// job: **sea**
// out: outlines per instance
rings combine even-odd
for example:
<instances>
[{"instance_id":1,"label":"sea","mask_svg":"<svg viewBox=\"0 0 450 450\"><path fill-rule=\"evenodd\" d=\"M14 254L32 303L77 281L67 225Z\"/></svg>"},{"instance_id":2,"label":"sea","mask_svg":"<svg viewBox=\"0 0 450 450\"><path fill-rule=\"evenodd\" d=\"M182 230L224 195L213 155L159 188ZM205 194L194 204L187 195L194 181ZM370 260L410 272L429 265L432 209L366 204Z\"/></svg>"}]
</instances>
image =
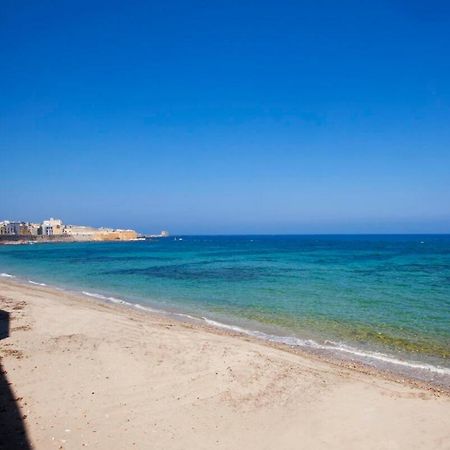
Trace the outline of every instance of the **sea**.
<instances>
[{"instance_id":1,"label":"sea","mask_svg":"<svg viewBox=\"0 0 450 450\"><path fill-rule=\"evenodd\" d=\"M178 236L161 239L125 242L48 243L0 246L0 276L16 278L22 282L52 286L110 302L208 324L340 360L360 363L440 385L450 386L450 235L389 235L247 236Z\"/></svg>"}]
</instances>

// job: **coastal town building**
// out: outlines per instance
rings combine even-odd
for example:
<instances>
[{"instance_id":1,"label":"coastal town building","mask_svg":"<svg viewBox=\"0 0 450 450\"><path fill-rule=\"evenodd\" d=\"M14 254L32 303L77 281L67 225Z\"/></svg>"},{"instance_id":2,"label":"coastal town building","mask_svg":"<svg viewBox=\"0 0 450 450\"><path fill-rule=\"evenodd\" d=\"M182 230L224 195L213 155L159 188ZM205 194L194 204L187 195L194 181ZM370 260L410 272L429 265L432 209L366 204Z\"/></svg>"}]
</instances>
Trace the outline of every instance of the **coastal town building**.
<instances>
[{"instance_id":1,"label":"coastal town building","mask_svg":"<svg viewBox=\"0 0 450 450\"><path fill-rule=\"evenodd\" d=\"M3 235L7 235L7 221L4 221L0 222L0 236Z\"/></svg>"},{"instance_id":2,"label":"coastal town building","mask_svg":"<svg viewBox=\"0 0 450 450\"><path fill-rule=\"evenodd\" d=\"M19 222L7 221L2 221L0 227L0 234L3 235L14 235L19 234L20 224Z\"/></svg>"},{"instance_id":3,"label":"coastal town building","mask_svg":"<svg viewBox=\"0 0 450 450\"><path fill-rule=\"evenodd\" d=\"M62 221L58 219L50 218L49 220L45 220L43 221L41 226L42 230L42 235L47 236L58 235L62 235L63 233L63 225Z\"/></svg>"},{"instance_id":4,"label":"coastal town building","mask_svg":"<svg viewBox=\"0 0 450 450\"><path fill-rule=\"evenodd\" d=\"M10 226L12 230L12 234L17 235L15 234L20 234L21 226L22 224L23 223L15 221L17 222L10 222Z\"/></svg>"},{"instance_id":5,"label":"coastal town building","mask_svg":"<svg viewBox=\"0 0 450 450\"><path fill-rule=\"evenodd\" d=\"M34 236L36 236L40 234L41 229L41 225L37 223L28 223L28 227L29 235Z\"/></svg>"},{"instance_id":6,"label":"coastal town building","mask_svg":"<svg viewBox=\"0 0 450 450\"><path fill-rule=\"evenodd\" d=\"M76 225L65 225L62 220L51 218L40 223L22 222L9 221L7 220L0 222L0 238L3 240L21 241L20 240L42 240L83 241L120 241L135 240L139 237L136 231L128 229L97 228L88 226Z\"/></svg>"}]
</instances>

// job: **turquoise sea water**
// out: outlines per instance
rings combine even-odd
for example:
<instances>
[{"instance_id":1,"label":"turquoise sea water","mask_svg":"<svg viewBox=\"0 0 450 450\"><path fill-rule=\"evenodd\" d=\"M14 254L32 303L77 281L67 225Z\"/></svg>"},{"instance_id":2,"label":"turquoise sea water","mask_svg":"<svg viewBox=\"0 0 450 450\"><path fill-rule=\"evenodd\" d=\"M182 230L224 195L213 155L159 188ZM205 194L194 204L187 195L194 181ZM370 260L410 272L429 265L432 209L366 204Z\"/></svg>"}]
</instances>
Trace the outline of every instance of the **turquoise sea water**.
<instances>
[{"instance_id":1,"label":"turquoise sea water","mask_svg":"<svg viewBox=\"0 0 450 450\"><path fill-rule=\"evenodd\" d=\"M13 275L30 281L48 284L163 310L186 314L219 325L236 327L259 336L318 351L330 352L344 358L356 359L395 370L409 370L422 378L442 380L450 375L450 236L446 235L397 236L233 236L225 237L189 236L157 240L116 243L80 243L42 244L0 247L0 272Z\"/></svg>"}]
</instances>

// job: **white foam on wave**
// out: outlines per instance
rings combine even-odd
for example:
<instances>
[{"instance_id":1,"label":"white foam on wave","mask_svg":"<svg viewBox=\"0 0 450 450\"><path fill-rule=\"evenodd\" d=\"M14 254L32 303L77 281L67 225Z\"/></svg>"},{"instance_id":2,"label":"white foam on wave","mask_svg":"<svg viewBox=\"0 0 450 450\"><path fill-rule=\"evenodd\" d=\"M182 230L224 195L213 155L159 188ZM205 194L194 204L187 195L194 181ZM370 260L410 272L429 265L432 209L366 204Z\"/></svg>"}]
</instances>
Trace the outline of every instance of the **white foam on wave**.
<instances>
[{"instance_id":1,"label":"white foam on wave","mask_svg":"<svg viewBox=\"0 0 450 450\"><path fill-rule=\"evenodd\" d=\"M178 317L182 317L197 321L199 320L199 318L192 316L188 314L182 313L174 313L174 315Z\"/></svg>"},{"instance_id":2,"label":"white foam on wave","mask_svg":"<svg viewBox=\"0 0 450 450\"><path fill-rule=\"evenodd\" d=\"M376 352L365 352L343 344L338 344L335 346L323 346L325 349L336 350L365 358L375 359L387 363L391 364L404 366L412 369L425 370L437 373L441 375L450 375L450 369L445 367L435 366L429 364L416 362L410 362L399 360L391 356L382 353Z\"/></svg>"},{"instance_id":3,"label":"white foam on wave","mask_svg":"<svg viewBox=\"0 0 450 450\"><path fill-rule=\"evenodd\" d=\"M83 294L87 296L99 299L108 301L113 303L127 305L132 306L133 304L121 299L113 297L109 297L101 295L102 294L93 293L85 291L82 291Z\"/></svg>"},{"instance_id":4,"label":"white foam on wave","mask_svg":"<svg viewBox=\"0 0 450 450\"><path fill-rule=\"evenodd\" d=\"M42 283L31 281L33 280L28 280L29 283L35 285L44 286L48 286L44 283Z\"/></svg>"},{"instance_id":5,"label":"white foam on wave","mask_svg":"<svg viewBox=\"0 0 450 450\"><path fill-rule=\"evenodd\" d=\"M88 292L89 291L81 291L84 295L105 301L128 306L141 310L148 312L156 313L161 314L172 314L176 316L184 317L195 320L199 320L194 317L187 314L179 313L170 313L169 311L153 308L149 306L144 306L138 303L132 303L118 298L105 296L101 294Z\"/></svg>"},{"instance_id":6,"label":"white foam on wave","mask_svg":"<svg viewBox=\"0 0 450 450\"><path fill-rule=\"evenodd\" d=\"M230 330L241 333L251 335L258 332L253 332L251 331L237 326L229 325L209 319L205 317L201 318L209 325Z\"/></svg>"},{"instance_id":7,"label":"white foam on wave","mask_svg":"<svg viewBox=\"0 0 450 450\"><path fill-rule=\"evenodd\" d=\"M424 363L403 361L382 353L377 352L363 351L344 344L329 341L325 344L321 344L313 340L306 340L291 336L279 336L268 334L262 332L249 330L236 326L226 324L202 317L203 320L209 325L260 338L273 342L285 344L291 346L310 348L317 350L323 350L333 352L337 351L354 356L360 357L364 360L373 360L404 367L410 369L423 370L436 373L440 375L450 376L450 369L445 367L435 366Z\"/></svg>"},{"instance_id":8,"label":"white foam on wave","mask_svg":"<svg viewBox=\"0 0 450 450\"><path fill-rule=\"evenodd\" d=\"M11 278L15 278L15 276L7 273L0 273L1 278L2 277Z\"/></svg>"},{"instance_id":9,"label":"white foam on wave","mask_svg":"<svg viewBox=\"0 0 450 450\"><path fill-rule=\"evenodd\" d=\"M149 312L166 315L187 318L193 320L201 320L188 314L182 313L171 312L171 311L159 309L152 307L143 305L138 303L130 304L133 306L137 309Z\"/></svg>"},{"instance_id":10,"label":"white foam on wave","mask_svg":"<svg viewBox=\"0 0 450 450\"><path fill-rule=\"evenodd\" d=\"M142 304L134 304L133 306L137 309L143 310L149 312L166 314L166 311L156 309L146 306L140 305Z\"/></svg>"}]
</instances>

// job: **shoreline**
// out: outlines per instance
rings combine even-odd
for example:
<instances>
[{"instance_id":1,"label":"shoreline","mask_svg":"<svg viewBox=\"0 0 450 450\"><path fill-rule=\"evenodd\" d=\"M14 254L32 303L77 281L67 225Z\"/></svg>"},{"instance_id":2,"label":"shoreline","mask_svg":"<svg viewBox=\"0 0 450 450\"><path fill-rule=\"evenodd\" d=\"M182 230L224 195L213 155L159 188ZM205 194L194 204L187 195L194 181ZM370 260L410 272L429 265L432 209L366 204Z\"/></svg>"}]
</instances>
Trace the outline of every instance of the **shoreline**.
<instances>
[{"instance_id":1,"label":"shoreline","mask_svg":"<svg viewBox=\"0 0 450 450\"><path fill-rule=\"evenodd\" d=\"M202 316L196 316L176 310L162 309L152 305L143 305L135 301L130 301L117 297L49 285L6 273L0 273L0 281L7 280L20 286L31 286L39 288L45 288L54 293L64 293L72 295L80 301L90 301L132 312L138 311L144 314L154 315L179 322L186 322L200 328L208 331L253 341L265 345L302 356L315 358L333 365L377 376L394 381L435 391L450 394L450 369L440 366L434 366L416 361L407 361L397 360L388 354L363 352L350 347L351 351L340 353L341 349L337 348L326 349L314 341L309 340L304 342L314 342L315 346L305 345L289 342L301 340L293 336L274 335L256 330L246 329L239 326L221 322ZM378 364L377 358L386 363L384 367ZM412 370L420 370L419 375L412 374ZM353 358L359 354L360 358ZM432 379L434 375L438 379Z\"/></svg>"},{"instance_id":2,"label":"shoreline","mask_svg":"<svg viewBox=\"0 0 450 450\"><path fill-rule=\"evenodd\" d=\"M0 341L2 370L10 385L24 424L28 439L34 448L50 449L54 448L77 449L86 446L103 449L136 448L180 449L185 448L247 448L252 450L270 448L297 449L302 442L302 448L410 448L446 448L449 442L450 393L431 386L399 379L363 368L340 365L295 349L203 324L197 324L43 286L20 283L13 279L0 278L0 308L11 315L10 336Z\"/></svg>"}]
</instances>

